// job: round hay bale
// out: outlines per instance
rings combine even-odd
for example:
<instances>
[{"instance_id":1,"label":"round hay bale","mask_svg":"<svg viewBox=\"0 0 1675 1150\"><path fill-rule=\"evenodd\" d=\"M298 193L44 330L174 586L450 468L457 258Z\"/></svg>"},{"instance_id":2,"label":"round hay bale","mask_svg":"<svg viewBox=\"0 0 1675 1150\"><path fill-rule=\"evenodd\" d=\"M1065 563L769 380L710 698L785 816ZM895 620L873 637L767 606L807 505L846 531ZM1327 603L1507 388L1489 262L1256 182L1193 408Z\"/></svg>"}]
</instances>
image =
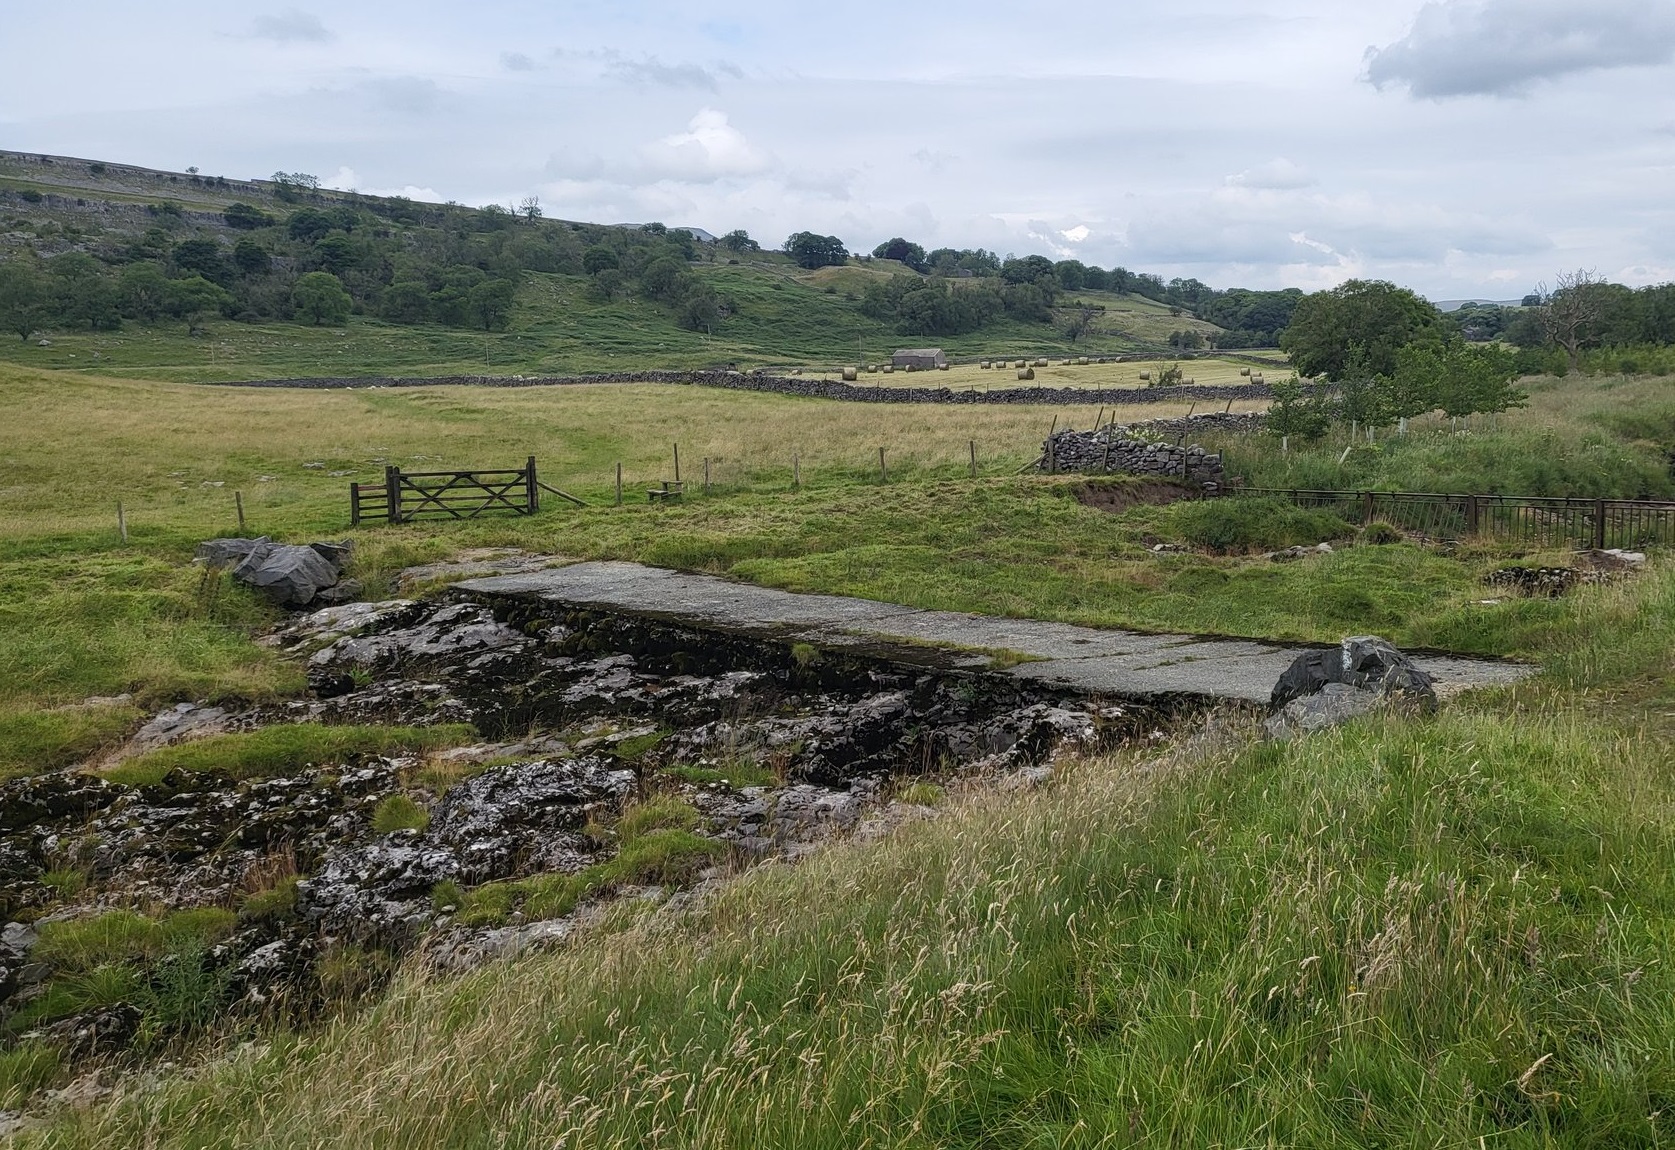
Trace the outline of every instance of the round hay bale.
<instances>
[{"instance_id":1,"label":"round hay bale","mask_svg":"<svg viewBox=\"0 0 1675 1150\"><path fill-rule=\"evenodd\" d=\"M1019 380L1032 380L1036 377L1033 367L1025 367L1016 371L1016 378Z\"/></svg>"},{"instance_id":2,"label":"round hay bale","mask_svg":"<svg viewBox=\"0 0 1675 1150\"><path fill-rule=\"evenodd\" d=\"M858 379L858 372L856 368L852 367L844 367L842 370L842 379L847 382L852 382Z\"/></svg>"},{"instance_id":3,"label":"round hay bale","mask_svg":"<svg viewBox=\"0 0 1675 1150\"><path fill-rule=\"evenodd\" d=\"M1195 385L1196 381L1195 378L1188 378L1184 381L1186 385Z\"/></svg>"},{"instance_id":4,"label":"round hay bale","mask_svg":"<svg viewBox=\"0 0 1675 1150\"><path fill-rule=\"evenodd\" d=\"M1139 379L1144 382L1149 382L1152 377L1152 373L1149 371L1143 371L1139 373Z\"/></svg>"},{"instance_id":5,"label":"round hay bale","mask_svg":"<svg viewBox=\"0 0 1675 1150\"><path fill-rule=\"evenodd\" d=\"M1247 367L1244 367L1239 370L1239 374L1242 376L1248 377L1252 375L1251 369Z\"/></svg>"},{"instance_id":6,"label":"round hay bale","mask_svg":"<svg viewBox=\"0 0 1675 1150\"><path fill-rule=\"evenodd\" d=\"M1090 362L1089 358L1084 356L1077 359L1077 364L1080 366L1087 366Z\"/></svg>"},{"instance_id":7,"label":"round hay bale","mask_svg":"<svg viewBox=\"0 0 1675 1150\"><path fill-rule=\"evenodd\" d=\"M1027 365L1026 361L1019 359L1014 362L1013 367L1020 369L1029 365Z\"/></svg>"},{"instance_id":8,"label":"round hay bale","mask_svg":"<svg viewBox=\"0 0 1675 1150\"><path fill-rule=\"evenodd\" d=\"M893 373L893 364L883 364L881 370L884 374L889 374Z\"/></svg>"},{"instance_id":9,"label":"round hay bale","mask_svg":"<svg viewBox=\"0 0 1675 1150\"><path fill-rule=\"evenodd\" d=\"M909 363L903 366L906 372L911 372L915 371L915 364Z\"/></svg>"},{"instance_id":10,"label":"round hay bale","mask_svg":"<svg viewBox=\"0 0 1675 1150\"><path fill-rule=\"evenodd\" d=\"M1045 367L1049 366L1049 360L1045 357L1038 357L1035 361L1033 366L1040 367Z\"/></svg>"},{"instance_id":11,"label":"round hay bale","mask_svg":"<svg viewBox=\"0 0 1675 1150\"><path fill-rule=\"evenodd\" d=\"M865 370L869 373L877 373L879 369L877 364L867 364Z\"/></svg>"},{"instance_id":12,"label":"round hay bale","mask_svg":"<svg viewBox=\"0 0 1675 1150\"><path fill-rule=\"evenodd\" d=\"M950 370L950 365L945 362L938 365L938 370L945 371Z\"/></svg>"},{"instance_id":13,"label":"round hay bale","mask_svg":"<svg viewBox=\"0 0 1675 1150\"><path fill-rule=\"evenodd\" d=\"M982 360L979 364L980 369L986 370L990 368L991 365L989 360Z\"/></svg>"}]
</instances>

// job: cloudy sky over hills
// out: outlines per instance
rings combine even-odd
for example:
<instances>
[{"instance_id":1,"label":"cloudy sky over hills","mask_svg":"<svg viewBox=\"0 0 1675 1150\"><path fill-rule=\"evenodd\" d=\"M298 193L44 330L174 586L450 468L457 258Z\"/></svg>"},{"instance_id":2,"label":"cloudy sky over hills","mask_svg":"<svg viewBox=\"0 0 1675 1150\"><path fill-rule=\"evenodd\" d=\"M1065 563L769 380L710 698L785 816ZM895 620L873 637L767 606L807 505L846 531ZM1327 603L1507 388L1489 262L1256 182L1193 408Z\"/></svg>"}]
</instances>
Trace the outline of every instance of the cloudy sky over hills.
<instances>
[{"instance_id":1,"label":"cloudy sky over hills","mask_svg":"<svg viewBox=\"0 0 1675 1150\"><path fill-rule=\"evenodd\" d=\"M0 85L0 146L245 177L302 169L338 186L479 204L538 195L549 216L605 222L660 220L777 241L796 229L835 233L858 251L898 233L925 244L1048 254L1202 279L1217 286L1325 286L1356 275L1394 279L1435 297L1518 297L1561 269L1583 267L1631 284L1675 280L1675 0L1248 0L996 3L610 0L256 4L177 0L80 0L6 8L7 83Z\"/></svg>"}]
</instances>

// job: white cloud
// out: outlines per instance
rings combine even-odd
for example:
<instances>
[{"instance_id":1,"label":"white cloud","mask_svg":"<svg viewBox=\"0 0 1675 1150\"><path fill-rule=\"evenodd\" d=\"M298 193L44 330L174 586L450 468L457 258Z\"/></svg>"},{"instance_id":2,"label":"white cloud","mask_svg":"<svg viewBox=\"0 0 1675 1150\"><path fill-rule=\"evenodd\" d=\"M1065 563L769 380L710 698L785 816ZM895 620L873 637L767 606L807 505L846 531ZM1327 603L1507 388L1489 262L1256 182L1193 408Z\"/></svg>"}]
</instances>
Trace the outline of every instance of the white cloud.
<instances>
[{"instance_id":1,"label":"white cloud","mask_svg":"<svg viewBox=\"0 0 1675 1150\"><path fill-rule=\"evenodd\" d=\"M1526 94L1534 84L1589 70L1668 63L1675 54L1675 3L1666 0L1437 0L1421 8L1407 36L1381 49L1367 49L1366 78L1376 86L1405 85L1416 99L1486 94L1505 96Z\"/></svg>"},{"instance_id":2,"label":"white cloud","mask_svg":"<svg viewBox=\"0 0 1675 1150\"><path fill-rule=\"evenodd\" d=\"M381 197L401 197L414 200L438 203L445 202L445 197L432 188L409 184L397 187L366 187L359 175L352 169L346 166L340 166L337 172L321 179L322 186L343 191L357 191L365 195Z\"/></svg>"},{"instance_id":3,"label":"white cloud","mask_svg":"<svg viewBox=\"0 0 1675 1150\"><path fill-rule=\"evenodd\" d=\"M282 13L258 15L253 19L251 36L280 43L327 43L335 37L317 15L297 9L291 9Z\"/></svg>"},{"instance_id":4,"label":"white cloud","mask_svg":"<svg viewBox=\"0 0 1675 1150\"><path fill-rule=\"evenodd\" d=\"M650 178L700 183L761 174L772 166L771 158L731 125L725 112L706 107L691 118L686 131L667 136L642 148L640 153L646 173Z\"/></svg>"}]
</instances>

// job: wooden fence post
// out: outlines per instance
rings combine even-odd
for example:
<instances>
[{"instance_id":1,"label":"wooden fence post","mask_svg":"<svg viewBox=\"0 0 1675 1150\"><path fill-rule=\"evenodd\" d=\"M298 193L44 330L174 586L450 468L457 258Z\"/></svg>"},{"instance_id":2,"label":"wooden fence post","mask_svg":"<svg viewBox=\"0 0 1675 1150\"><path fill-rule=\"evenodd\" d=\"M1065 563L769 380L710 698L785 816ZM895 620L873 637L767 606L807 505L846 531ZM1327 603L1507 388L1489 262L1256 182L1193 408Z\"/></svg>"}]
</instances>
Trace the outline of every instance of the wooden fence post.
<instances>
[{"instance_id":1,"label":"wooden fence post","mask_svg":"<svg viewBox=\"0 0 1675 1150\"><path fill-rule=\"evenodd\" d=\"M710 457L703 457L703 492L706 496L710 494L711 481L710 480Z\"/></svg>"},{"instance_id":2,"label":"wooden fence post","mask_svg":"<svg viewBox=\"0 0 1675 1150\"><path fill-rule=\"evenodd\" d=\"M1603 550L1606 542L1606 502L1603 498L1595 499L1593 546L1595 550Z\"/></svg>"},{"instance_id":3,"label":"wooden fence post","mask_svg":"<svg viewBox=\"0 0 1675 1150\"><path fill-rule=\"evenodd\" d=\"M385 479L386 495L389 510L388 521L392 524L398 524L402 521L401 504L401 489L400 472L398 467L391 465L386 467Z\"/></svg>"},{"instance_id":4,"label":"wooden fence post","mask_svg":"<svg viewBox=\"0 0 1675 1150\"><path fill-rule=\"evenodd\" d=\"M120 538L125 545L128 541L128 534L123 505L120 499L116 504L116 514Z\"/></svg>"},{"instance_id":5,"label":"wooden fence post","mask_svg":"<svg viewBox=\"0 0 1675 1150\"><path fill-rule=\"evenodd\" d=\"M539 490L536 471L536 457L532 455L527 458L527 467L525 477L527 514L535 514L539 508Z\"/></svg>"},{"instance_id":6,"label":"wooden fence post","mask_svg":"<svg viewBox=\"0 0 1675 1150\"><path fill-rule=\"evenodd\" d=\"M360 511L359 485L352 481L350 485L351 503L351 527L359 526L361 516Z\"/></svg>"},{"instance_id":7,"label":"wooden fence post","mask_svg":"<svg viewBox=\"0 0 1675 1150\"><path fill-rule=\"evenodd\" d=\"M878 450L879 458L880 482L887 484L888 480L885 456L885 448L881 445Z\"/></svg>"},{"instance_id":8,"label":"wooden fence post","mask_svg":"<svg viewBox=\"0 0 1675 1150\"><path fill-rule=\"evenodd\" d=\"M1369 525L1372 521L1374 510L1374 493L1370 491L1362 492L1363 514L1363 525Z\"/></svg>"},{"instance_id":9,"label":"wooden fence post","mask_svg":"<svg viewBox=\"0 0 1675 1150\"><path fill-rule=\"evenodd\" d=\"M977 478L977 461L975 447L975 439L969 441L970 465L969 464L970 476L973 480Z\"/></svg>"},{"instance_id":10,"label":"wooden fence post","mask_svg":"<svg viewBox=\"0 0 1675 1150\"><path fill-rule=\"evenodd\" d=\"M800 455L794 452L793 459L793 477L794 489L800 490Z\"/></svg>"},{"instance_id":11,"label":"wooden fence post","mask_svg":"<svg viewBox=\"0 0 1675 1150\"><path fill-rule=\"evenodd\" d=\"M616 464L615 493L615 506L622 507L623 497L622 463L619 460Z\"/></svg>"},{"instance_id":12,"label":"wooden fence post","mask_svg":"<svg viewBox=\"0 0 1675 1150\"><path fill-rule=\"evenodd\" d=\"M674 443L674 482L679 485L680 479L680 461L678 443Z\"/></svg>"},{"instance_id":13,"label":"wooden fence post","mask_svg":"<svg viewBox=\"0 0 1675 1150\"><path fill-rule=\"evenodd\" d=\"M235 491L235 504L237 515L239 533L242 537L246 529L246 524L241 492Z\"/></svg>"},{"instance_id":14,"label":"wooden fence post","mask_svg":"<svg viewBox=\"0 0 1675 1150\"><path fill-rule=\"evenodd\" d=\"M1480 506L1477 494L1472 494L1467 496L1466 514L1468 534L1475 536L1479 534L1480 528Z\"/></svg>"}]
</instances>

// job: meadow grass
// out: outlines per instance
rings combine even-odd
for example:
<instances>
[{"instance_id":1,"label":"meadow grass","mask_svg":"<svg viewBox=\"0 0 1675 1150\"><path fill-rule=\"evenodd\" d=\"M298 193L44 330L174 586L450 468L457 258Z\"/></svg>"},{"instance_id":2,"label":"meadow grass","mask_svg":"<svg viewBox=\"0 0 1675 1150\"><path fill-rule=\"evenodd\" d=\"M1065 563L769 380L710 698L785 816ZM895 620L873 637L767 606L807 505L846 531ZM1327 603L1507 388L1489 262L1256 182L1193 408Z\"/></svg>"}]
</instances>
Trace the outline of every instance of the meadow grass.
<instances>
[{"instance_id":1,"label":"meadow grass","mask_svg":"<svg viewBox=\"0 0 1675 1150\"><path fill-rule=\"evenodd\" d=\"M1033 458L1049 425L1092 426L1100 406L1062 408L860 405L649 384L506 390L458 388L314 393L216 388L0 368L0 391L31 418L0 426L0 649L0 775L52 768L91 757L120 739L146 709L182 699L263 700L300 689L299 669L250 642L277 614L246 591L187 565L196 541L237 531L232 492L242 493L249 531L289 541L352 537L355 573L374 595L388 592L394 572L472 546L514 546L571 558L613 558L722 573L790 589L838 592L931 608L1048 618L1086 624L1331 642L1347 630L1381 630L1394 639L1491 654L1541 655L1547 605L1518 599L1485 606L1477 579L1506 553L1491 547L1451 558L1409 545L1358 548L1284 567L1260 560L1261 549L1320 541L1281 523L1229 540L1257 556L1153 555L1152 542L1210 540L1192 506L1138 507L1119 517L1080 504L1077 478L1013 475ZM1479 478L1521 468L1521 479L1564 486L1592 476L1657 490L1660 381L1604 380L1593 390L1559 382L1534 385L1532 404L1462 438L1433 427L1346 457L1334 442L1281 458L1265 436L1229 444L1232 467L1308 467L1311 483L1382 487L1381 476L1433 482L1446 466ZM514 465L533 452L545 479L589 501L580 511L551 499L538 516L347 530L347 482L374 480L388 461L411 470ZM680 506L648 507L641 491L672 474L677 441L690 496ZM612 507L615 462L624 463L626 506ZM1171 412L1163 405L1118 409L1119 420ZM130 541L116 535L115 500L123 500ZM977 443L979 479L968 478L969 443ZM877 447L886 448L889 483L877 476ZM710 460L711 495L701 493L704 459ZM1284 486L1299 475L1259 476Z\"/></svg>"},{"instance_id":2,"label":"meadow grass","mask_svg":"<svg viewBox=\"0 0 1675 1150\"><path fill-rule=\"evenodd\" d=\"M1181 360L1164 357L1115 363L1081 365L1064 362L1063 357L1053 357L1049 367L1035 367L1033 380L1018 380L1011 365L1021 353L1001 367L985 369L978 364L952 364L947 371L874 373L863 374L856 383L882 387L947 387L954 390L998 391L1030 387L1146 390L1147 382L1139 377L1148 372L1154 381L1162 369L1176 363L1195 385L1239 385L1251 382L1239 372L1244 368L1266 374L1270 383L1292 373L1278 361L1265 369L1240 360L1216 358ZM1204 399L1197 404L1198 412L1225 410L1227 401ZM1234 401L1233 411L1264 410L1267 402ZM1188 407L1186 403L1170 406L1170 414L1182 414L1175 407ZM817 377L836 379L836 374L826 370Z\"/></svg>"},{"instance_id":3,"label":"meadow grass","mask_svg":"<svg viewBox=\"0 0 1675 1150\"><path fill-rule=\"evenodd\" d=\"M279 1034L262 1050L118 1099L23 1142L51 1146L842 1146L1408 1145L1653 1146L1669 1139L1675 1075L1675 976L1667 962L1675 889L1665 861L1675 844L1670 774L1635 728L1546 712L1516 691L1430 719L1375 718L1298 743L1254 745L1226 730L1156 759L1134 754L1065 765L1057 786L1026 794L966 793L879 843L832 845L796 866L757 868L689 912L645 916L553 955L496 965L458 979L407 972L377 1007L316 1032Z\"/></svg>"}]
</instances>

